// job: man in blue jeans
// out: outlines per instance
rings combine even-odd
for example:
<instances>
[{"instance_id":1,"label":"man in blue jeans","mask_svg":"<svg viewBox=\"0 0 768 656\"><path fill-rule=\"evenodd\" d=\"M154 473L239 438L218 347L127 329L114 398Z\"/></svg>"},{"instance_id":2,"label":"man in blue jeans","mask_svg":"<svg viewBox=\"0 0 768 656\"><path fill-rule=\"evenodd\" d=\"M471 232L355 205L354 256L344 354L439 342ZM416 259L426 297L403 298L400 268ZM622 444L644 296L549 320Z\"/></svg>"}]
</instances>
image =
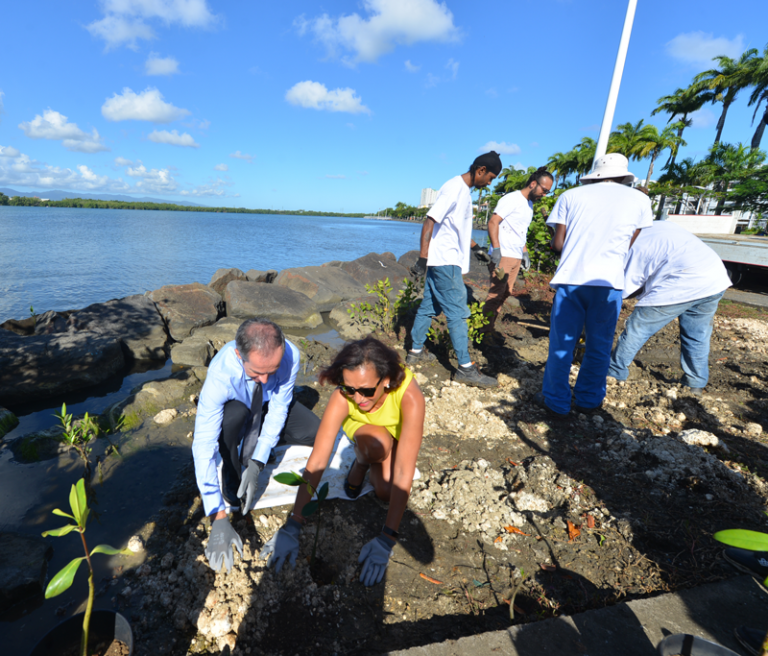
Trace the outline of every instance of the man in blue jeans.
<instances>
[{"instance_id":1,"label":"man in blue jeans","mask_svg":"<svg viewBox=\"0 0 768 656\"><path fill-rule=\"evenodd\" d=\"M469 171L448 181L441 187L435 203L430 209L422 227L419 260L411 270L414 275L426 274L423 299L417 312L412 331L412 347L405 361L410 365L431 360L435 357L423 348L433 318L442 312L446 317L450 337L458 362L455 380L475 387L494 387L498 382L493 378L482 374L471 360L468 348L468 330L467 319L470 315L463 275L469 272L470 250L479 255L482 250L472 239L472 202L470 194L472 187L480 188L488 185L501 172L502 166L499 155L492 151L476 158Z\"/></svg>"},{"instance_id":2,"label":"man in blue jeans","mask_svg":"<svg viewBox=\"0 0 768 656\"><path fill-rule=\"evenodd\" d=\"M682 381L698 397L708 382L708 363L710 343L714 315L725 290L731 285L727 272L719 256L698 238L680 226L666 220L642 231L630 250L625 269L624 297L639 293L637 303L626 324L612 355L608 375L620 380L627 380L629 364L649 338L675 319L679 319L681 350L681 366L684 373Z\"/></svg>"},{"instance_id":3,"label":"man in blue jeans","mask_svg":"<svg viewBox=\"0 0 768 656\"><path fill-rule=\"evenodd\" d=\"M566 416L571 410L571 393L569 377L574 351L583 330L586 335L584 356L574 390L576 409L582 412L599 409L605 396L607 374L615 329L621 306L624 283L624 260L632 242L642 229L652 225L653 217L650 199L627 186L635 177L627 171L628 160L620 154L608 154L597 159L592 173L581 177L583 186L566 191L558 199L546 223L554 229L553 249L562 253L558 268L550 284L556 291L551 317L549 352L541 391L533 401L558 415Z\"/></svg>"}]
</instances>

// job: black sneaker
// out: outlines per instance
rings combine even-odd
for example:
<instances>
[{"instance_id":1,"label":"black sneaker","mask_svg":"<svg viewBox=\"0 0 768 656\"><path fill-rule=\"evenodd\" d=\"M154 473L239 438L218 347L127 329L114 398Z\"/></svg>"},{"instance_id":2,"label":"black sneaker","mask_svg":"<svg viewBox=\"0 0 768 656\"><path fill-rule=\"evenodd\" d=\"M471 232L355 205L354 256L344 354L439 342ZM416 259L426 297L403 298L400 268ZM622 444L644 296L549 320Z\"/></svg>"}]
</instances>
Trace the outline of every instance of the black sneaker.
<instances>
[{"instance_id":1,"label":"black sneaker","mask_svg":"<svg viewBox=\"0 0 768 656\"><path fill-rule=\"evenodd\" d=\"M482 388L492 388L498 386L498 381L494 378L482 374L473 362L469 367L458 366L453 380L471 386Z\"/></svg>"},{"instance_id":2,"label":"black sneaker","mask_svg":"<svg viewBox=\"0 0 768 656\"><path fill-rule=\"evenodd\" d=\"M406 364L408 365L425 364L436 360L436 356L425 349L422 349L420 352L416 353L412 351L408 351L406 358Z\"/></svg>"},{"instance_id":3,"label":"black sneaker","mask_svg":"<svg viewBox=\"0 0 768 656\"><path fill-rule=\"evenodd\" d=\"M766 636L766 631L751 628L744 626L739 626L734 631L735 637L748 653L757 656L762 653L762 646Z\"/></svg>"},{"instance_id":4,"label":"black sneaker","mask_svg":"<svg viewBox=\"0 0 768 656\"><path fill-rule=\"evenodd\" d=\"M597 413L601 410L602 404L598 406L591 408L585 408L574 403L571 408L576 412L587 415L593 415Z\"/></svg>"},{"instance_id":5,"label":"black sneaker","mask_svg":"<svg viewBox=\"0 0 768 656\"><path fill-rule=\"evenodd\" d=\"M768 553L752 551L738 548L730 547L723 550L723 556L725 560L739 570L753 576L764 590L768 591L764 583L766 578L768 578Z\"/></svg>"},{"instance_id":6,"label":"black sneaker","mask_svg":"<svg viewBox=\"0 0 768 656\"><path fill-rule=\"evenodd\" d=\"M559 418L563 418L569 416L566 414L562 414L552 409L547 405L546 400L544 396L542 391L538 391L532 399L533 403L537 405L541 408L545 410L551 415Z\"/></svg>"}]
</instances>

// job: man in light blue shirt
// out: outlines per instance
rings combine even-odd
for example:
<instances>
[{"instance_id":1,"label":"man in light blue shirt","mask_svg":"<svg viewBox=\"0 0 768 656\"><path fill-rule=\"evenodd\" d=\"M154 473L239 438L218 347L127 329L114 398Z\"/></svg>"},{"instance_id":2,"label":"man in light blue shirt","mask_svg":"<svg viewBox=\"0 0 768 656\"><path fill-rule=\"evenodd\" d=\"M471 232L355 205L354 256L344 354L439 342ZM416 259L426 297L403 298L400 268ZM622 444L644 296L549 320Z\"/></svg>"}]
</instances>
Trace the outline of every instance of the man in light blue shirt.
<instances>
[{"instance_id":1,"label":"man in light blue shirt","mask_svg":"<svg viewBox=\"0 0 768 656\"><path fill-rule=\"evenodd\" d=\"M244 513L250 510L260 474L269 458L271 450L278 443L312 446L320 421L316 415L293 399L294 386L300 363L300 353L294 345L285 339L280 327L266 318L248 319L239 327L235 341L227 343L214 358L210 364L198 404L192 448L197 482L201 494L205 512L213 521L208 545L205 552L211 567L216 571L224 564L229 571L233 563L232 545L242 553L242 541L228 521L226 507L240 505ZM223 490L219 485L217 470L219 455L222 462Z\"/></svg>"}]
</instances>

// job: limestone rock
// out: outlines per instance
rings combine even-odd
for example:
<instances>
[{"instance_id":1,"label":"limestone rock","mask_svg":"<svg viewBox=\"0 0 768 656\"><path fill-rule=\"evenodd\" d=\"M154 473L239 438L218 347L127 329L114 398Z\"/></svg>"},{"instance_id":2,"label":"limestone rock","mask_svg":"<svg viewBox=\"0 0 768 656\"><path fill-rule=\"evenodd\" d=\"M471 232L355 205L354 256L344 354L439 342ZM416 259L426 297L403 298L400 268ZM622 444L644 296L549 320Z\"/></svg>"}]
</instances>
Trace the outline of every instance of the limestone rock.
<instances>
[{"instance_id":1,"label":"limestone rock","mask_svg":"<svg viewBox=\"0 0 768 656\"><path fill-rule=\"evenodd\" d=\"M159 425L166 425L172 422L178 415L178 411L173 408L168 408L170 409L165 409L156 414L153 418L153 421Z\"/></svg>"},{"instance_id":2,"label":"limestone rock","mask_svg":"<svg viewBox=\"0 0 768 656\"><path fill-rule=\"evenodd\" d=\"M204 338L196 335L186 339L182 342L173 344L171 350L171 359L174 364L190 366L208 366L215 353L214 347Z\"/></svg>"},{"instance_id":3,"label":"limestone rock","mask_svg":"<svg viewBox=\"0 0 768 656\"><path fill-rule=\"evenodd\" d=\"M373 286L380 280L388 278L393 290L399 289L403 282L404 278L410 275L409 270L395 260L385 254L370 253L350 262L346 262L341 265L341 269L345 271L361 285L367 284Z\"/></svg>"},{"instance_id":4,"label":"limestone rock","mask_svg":"<svg viewBox=\"0 0 768 656\"><path fill-rule=\"evenodd\" d=\"M138 535L134 535L129 539L127 547L132 553L139 553L144 551L145 547L144 540Z\"/></svg>"},{"instance_id":5,"label":"limestone rock","mask_svg":"<svg viewBox=\"0 0 768 656\"><path fill-rule=\"evenodd\" d=\"M52 548L46 540L40 537L8 532L1 532L0 537L0 612L3 612L15 604L43 592L47 569L47 562L52 554Z\"/></svg>"},{"instance_id":6,"label":"limestone rock","mask_svg":"<svg viewBox=\"0 0 768 656\"><path fill-rule=\"evenodd\" d=\"M228 283L234 280L246 280L246 274L238 268L220 268L213 275L208 285L209 287L221 295L223 295L225 289Z\"/></svg>"},{"instance_id":7,"label":"limestone rock","mask_svg":"<svg viewBox=\"0 0 768 656\"><path fill-rule=\"evenodd\" d=\"M200 392L207 368L195 367L191 370L178 373L168 379L148 382L139 387L134 389L132 395L110 407L106 413L113 424L122 413L127 423L127 428L132 428L141 423L142 417L153 416L165 408L171 408L187 400L190 394Z\"/></svg>"},{"instance_id":8,"label":"limestone rock","mask_svg":"<svg viewBox=\"0 0 768 656\"><path fill-rule=\"evenodd\" d=\"M165 286L148 294L157 305L161 315L166 322L172 338L180 342L190 335L191 331L196 328L212 324L218 319L223 309L221 296L210 288L199 283Z\"/></svg>"},{"instance_id":9,"label":"limestone rock","mask_svg":"<svg viewBox=\"0 0 768 656\"><path fill-rule=\"evenodd\" d=\"M371 295L365 295L341 303L335 306L331 311L329 317L332 323L341 337L346 340L355 340L363 338L375 330L376 326L366 323L361 324L350 315L348 311L353 303L358 304L362 302L372 303L372 299Z\"/></svg>"},{"instance_id":10,"label":"limestone rock","mask_svg":"<svg viewBox=\"0 0 768 656\"><path fill-rule=\"evenodd\" d=\"M314 304L306 295L285 287L260 283L233 281L226 287L225 298L228 316L244 319L260 316L267 317L284 328L314 328L322 324L322 319Z\"/></svg>"},{"instance_id":11,"label":"limestone rock","mask_svg":"<svg viewBox=\"0 0 768 656\"><path fill-rule=\"evenodd\" d=\"M0 438L2 438L19 424L19 421L15 414L5 408L0 407Z\"/></svg>"},{"instance_id":12,"label":"limestone rock","mask_svg":"<svg viewBox=\"0 0 768 656\"><path fill-rule=\"evenodd\" d=\"M272 269L264 271L260 270L251 269L246 272L246 279L250 282L272 283L278 275L278 271Z\"/></svg>"},{"instance_id":13,"label":"limestone rock","mask_svg":"<svg viewBox=\"0 0 768 656\"><path fill-rule=\"evenodd\" d=\"M275 280L274 284L292 289L310 297L320 312L329 311L340 302L349 299L358 297L365 294L365 288L350 275L342 269L331 267L312 266L308 267L291 268L282 270Z\"/></svg>"},{"instance_id":14,"label":"limestone rock","mask_svg":"<svg viewBox=\"0 0 768 656\"><path fill-rule=\"evenodd\" d=\"M148 297L141 295L134 295L91 305L70 315L69 320L77 331L86 330L97 334L113 336L121 341L126 358L138 360L166 360L167 354L168 334L163 320L154 302Z\"/></svg>"},{"instance_id":15,"label":"limestone rock","mask_svg":"<svg viewBox=\"0 0 768 656\"><path fill-rule=\"evenodd\" d=\"M757 423L751 422L747 424L746 429L747 434L753 437L757 437L761 435L763 431L762 426Z\"/></svg>"},{"instance_id":16,"label":"limestone rock","mask_svg":"<svg viewBox=\"0 0 768 656\"><path fill-rule=\"evenodd\" d=\"M715 447L719 446L719 441L718 437L709 432L697 429L689 429L679 433L679 439L689 445L706 446L710 446Z\"/></svg>"}]
</instances>

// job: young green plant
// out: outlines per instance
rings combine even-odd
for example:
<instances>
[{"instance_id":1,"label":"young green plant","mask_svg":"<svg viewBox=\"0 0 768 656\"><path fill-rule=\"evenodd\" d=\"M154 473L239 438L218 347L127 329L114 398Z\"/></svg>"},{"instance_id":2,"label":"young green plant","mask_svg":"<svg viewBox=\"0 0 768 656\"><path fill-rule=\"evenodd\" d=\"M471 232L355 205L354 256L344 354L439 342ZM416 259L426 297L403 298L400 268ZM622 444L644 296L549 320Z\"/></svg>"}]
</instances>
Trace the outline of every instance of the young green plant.
<instances>
[{"instance_id":1,"label":"young green plant","mask_svg":"<svg viewBox=\"0 0 768 656\"><path fill-rule=\"evenodd\" d=\"M92 556L99 553L108 555L127 554L132 553L127 548L120 550L104 544L98 545L89 552L85 537L85 531L89 513L84 480L80 479L77 484L72 485L69 499L72 515L57 509L52 510L53 514L67 518L76 522L56 529L43 532L43 537L51 536L60 537L68 534L73 531L79 531L85 555L72 560L53 577L46 588L45 597L47 599L57 596L67 590L71 586L82 561L86 560L89 570L89 593L84 618L80 649L81 656L88 656L88 645L90 621L95 595L94 572L91 560Z\"/></svg>"},{"instance_id":2,"label":"young green plant","mask_svg":"<svg viewBox=\"0 0 768 656\"><path fill-rule=\"evenodd\" d=\"M309 501L303 508L301 513L303 518L309 517L318 511L321 503L326 499L329 486L327 482L323 483L318 490L309 482L296 472L284 472L274 476L274 479L278 482L285 485L292 486L306 485L307 491L311 498L316 495L317 498ZM318 519L318 523L313 546L310 562L310 569L314 564L317 545L321 527L321 519Z\"/></svg>"}]
</instances>

